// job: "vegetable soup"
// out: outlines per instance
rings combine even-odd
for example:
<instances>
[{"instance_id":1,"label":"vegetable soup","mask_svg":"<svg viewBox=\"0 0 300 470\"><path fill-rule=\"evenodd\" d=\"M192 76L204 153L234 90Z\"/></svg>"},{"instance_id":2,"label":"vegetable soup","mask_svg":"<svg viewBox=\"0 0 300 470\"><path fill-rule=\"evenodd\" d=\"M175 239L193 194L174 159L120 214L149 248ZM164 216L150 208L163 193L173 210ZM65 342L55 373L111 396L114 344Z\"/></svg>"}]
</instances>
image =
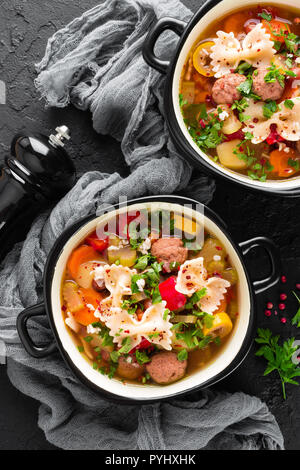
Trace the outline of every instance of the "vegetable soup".
<instances>
[{"instance_id":1,"label":"vegetable soup","mask_svg":"<svg viewBox=\"0 0 300 470\"><path fill-rule=\"evenodd\" d=\"M204 367L215 359L230 336L238 314L238 305L236 296L237 272L232 265L224 247L213 233L209 233L195 220L175 212L142 210L127 212L111 219L112 225L99 226L74 249L68 259L61 289L62 310L66 326L73 336L79 350L95 369L111 378L116 377L122 380L146 385L153 383L164 385L172 383Z\"/></svg>"},{"instance_id":2,"label":"vegetable soup","mask_svg":"<svg viewBox=\"0 0 300 470\"><path fill-rule=\"evenodd\" d=\"M256 6L235 11L212 24L201 34L189 53L181 76L179 101L186 126L193 140L200 149L222 166L245 175L252 179L264 182L269 179L281 180L300 175L300 99L299 95L300 77L300 12L292 9L288 10L268 5Z\"/></svg>"}]
</instances>

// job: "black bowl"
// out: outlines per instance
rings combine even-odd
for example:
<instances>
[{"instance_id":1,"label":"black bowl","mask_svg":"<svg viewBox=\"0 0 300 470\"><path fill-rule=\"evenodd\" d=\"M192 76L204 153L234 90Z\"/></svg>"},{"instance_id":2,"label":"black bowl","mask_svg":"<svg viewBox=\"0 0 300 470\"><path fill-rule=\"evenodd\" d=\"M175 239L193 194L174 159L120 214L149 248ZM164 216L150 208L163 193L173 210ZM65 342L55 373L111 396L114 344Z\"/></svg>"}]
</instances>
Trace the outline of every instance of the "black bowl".
<instances>
[{"instance_id":1,"label":"black bowl","mask_svg":"<svg viewBox=\"0 0 300 470\"><path fill-rule=\"evenodd\" d=\"M150 197L129 201L127 205L157 202L186 205L195 210L200 208L205 217L213 222L226 238L241 264L241 269L245 277L245 284L249 293L249 318L240 348L230 364L219 373L200 384L196 383L178 393L165 394L166 386L161 387L163 396L157 396L153 398L133 398L112 393L93 383L75 363L74 358L64 347L54 319L51 294L53 278L55 273L56 266L66 244L83 227L98 216L90 215L66 230L57 240L50 253L45 266L43 282L44 294L44 301L37 305L27 308L18 316L17 327L20 338L27 352L34 357L42 359L58 350L66 363L80 381L95 391L109 398L126 403L147 403L189 393L209 386L224 378L239 366L246 356L253 340L255 321L255 294L263 291L275 284L279 280L280 272L279 252L273 242L264 237L259 237L237 244L232 240L225 225L219 217L211 210L194 200L176 196L150 196ZM262 280L251 281L244 263L244 256L251 250L258 246L263 247L269 256L271 263L271 274ZM28 331L27 323L30 318L46 314L48 318L55 340L51 343L46 345L38 345L34 343ZM125 206L119 204L112 207L110 211Z\"/></svg>"}]
</instances>

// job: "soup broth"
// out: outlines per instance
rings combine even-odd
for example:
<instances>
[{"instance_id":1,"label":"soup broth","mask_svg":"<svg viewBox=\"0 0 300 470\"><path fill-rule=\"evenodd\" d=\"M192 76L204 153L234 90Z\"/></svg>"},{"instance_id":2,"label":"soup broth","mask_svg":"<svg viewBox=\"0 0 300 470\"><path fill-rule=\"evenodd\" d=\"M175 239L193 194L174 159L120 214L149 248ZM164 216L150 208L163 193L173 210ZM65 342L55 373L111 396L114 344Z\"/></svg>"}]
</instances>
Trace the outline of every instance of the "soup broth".
<instances>
[{"instance_id":1,"label":"soup broth","mask_svg":"<svg viewBox=\"0 0 300 470\"><path fill-rule=\"evenodd\" d=\"M208 232L195 220L174 212L156 211L154 219L150 209L112 219L112 227L100 226L83 240L73 251L68 260L61 288L62 310L66 326L72 335L79 350L95 369L111 378L147 385L153 383L166 385L191 374L215 360L231 335L238 316L237 287L238 279L237 272L230 260L223 245L213 234Z\"/></svg>"},{"instance_id":2,"label":"soup broth","mask_svg":"<svg viewBox=\"0 0 300 470\"><path fill-rule=\"evenodd\" d=\"M188 54L181 76L179 101L185 123L192 138L198 147L220 165L259 181L274 180L282 180L300 175L300 100L299 96L300 74L300 11L292 9L288 10L268 5L256 6L239 9L209 25L207 29L201 33Z\"/></svg>"}]
</instances>

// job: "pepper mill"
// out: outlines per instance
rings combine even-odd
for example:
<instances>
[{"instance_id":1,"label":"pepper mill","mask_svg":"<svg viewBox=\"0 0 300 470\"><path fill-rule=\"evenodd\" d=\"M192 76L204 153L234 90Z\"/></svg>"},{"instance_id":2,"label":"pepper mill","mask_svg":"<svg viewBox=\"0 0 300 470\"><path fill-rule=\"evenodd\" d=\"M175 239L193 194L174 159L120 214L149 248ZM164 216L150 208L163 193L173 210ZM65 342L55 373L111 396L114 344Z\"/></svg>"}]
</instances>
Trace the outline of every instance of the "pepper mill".
<instances>
[{"instance_id":1,"label":"pepper mill","mask_svg":"<svg viewBox=\"0 0 300 470\"><path fill-rule=\"evenodd\" d=\"M0 178L0 258L12 245L30 226L33 220L39 212L61 197L72 188L75 182L76 174L74 165L64 148L65 141L70 139L69 129L64 125L56 128L56 133L47 137L41 134L18 134L13 138L11 146L11 156L5 158L5 165L2 169L2 174Z\"/></svg>"}]
</instances>

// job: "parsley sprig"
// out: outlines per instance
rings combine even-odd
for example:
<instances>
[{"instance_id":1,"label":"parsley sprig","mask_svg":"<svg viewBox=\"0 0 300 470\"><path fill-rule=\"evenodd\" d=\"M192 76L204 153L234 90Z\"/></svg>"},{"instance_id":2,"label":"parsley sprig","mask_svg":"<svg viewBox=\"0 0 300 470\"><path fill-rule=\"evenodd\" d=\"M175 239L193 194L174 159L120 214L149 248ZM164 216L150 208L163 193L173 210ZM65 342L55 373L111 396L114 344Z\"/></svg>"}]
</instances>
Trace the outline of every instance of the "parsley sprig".
<instances>
[{"instance_id":1,"label":"parsley sprig","mask_svg":"<svg viewBox=\"0 0 300 470\"><path fill-rule=\"evenodd\" d=\"M287 383L295 385L300 385L294 378L300 376L300 367L292 361L292 357L298 348L294 346L295 338L286 339L281 346L278 344L280 336L279 335L273 336L272 332L268 329L259 328L257 332L259 336L254 340L261 345L255 355L264 357L268 362L267 366L264 372L264 376L265 376L276 370L282 382L282 391L284 399L286 399L286 391L285 386Z\"/></svg>"}]
</instances>

